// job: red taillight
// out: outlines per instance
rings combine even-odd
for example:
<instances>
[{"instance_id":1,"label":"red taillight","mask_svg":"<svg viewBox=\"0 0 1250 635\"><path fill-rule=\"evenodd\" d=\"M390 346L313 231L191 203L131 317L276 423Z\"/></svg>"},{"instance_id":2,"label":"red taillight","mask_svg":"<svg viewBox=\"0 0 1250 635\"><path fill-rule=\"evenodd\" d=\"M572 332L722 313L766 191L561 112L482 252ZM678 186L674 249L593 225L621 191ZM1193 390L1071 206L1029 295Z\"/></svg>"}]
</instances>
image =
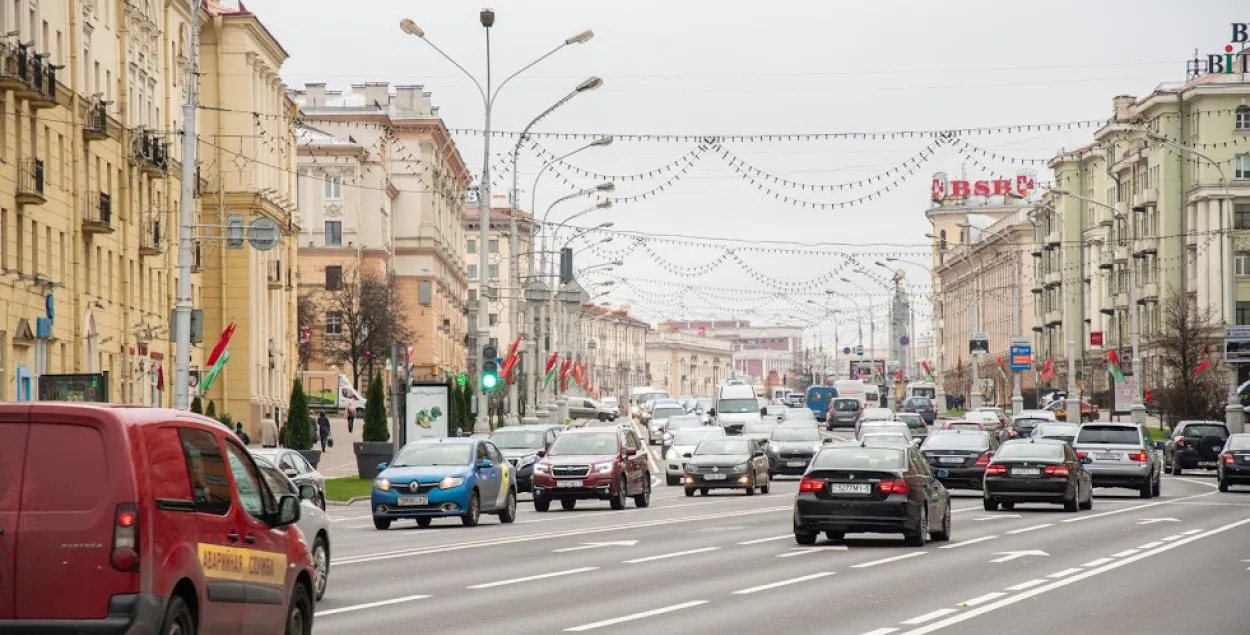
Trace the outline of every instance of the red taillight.
<instances>
[{"instance_id":1,"label":"red taillight","mask_svg":"<svg viewBox=\"0 0 1250 635\"><path fill-rule=\"evenodd\" d=\"M1069 475L1068 467L1052 465L1045 468L1044 473L1049 476L1066 477Z\"/></svg>"},{"instance_id":2,"label":"red taillight","mask_svg":"<svg viewBox=\"0 0 1250 635\"><path fill-rule=\"evenodd\" d=\"M906 481L900 478L889 481L882 481L877 484L878 490L884 494L909 494L910 488Z\"/></svg>"},{"instance_id":3,"label":"red taillight","mask_svg":"<svg viewBox=\"0 0 1250 635\"><path fill-rule=\"evenodd\" d=\"M1079 459L1083 460L1087 458L1089 453L1086 451L1077 451L1076 453Z\"/></svg>"},{"instance_id":4,"label":"red taillight","mask_svg":"<svg viewBox=\"0 0 1250 635\"><path fill-rule=\"evenodd\" d=\"M1018 436L1018 432L1014 430L1010 430L1007 434L1011 437L1014 437Z\"/></svg>"},{"instance_id":5,"label":"red taillight","mask_svg":"<svg viewBox=\"0 0 1250 635\"><path fill-rule=\"evenodd\" d=\"M1185 440L1183 436L1178 436L1176 439L1176 444L1179 446L1184 446L1185 444Z\"/></svg>"},{"instance_id":6,"label":"red taillight","mask_svg":"<svg viewBox=\"0 0 1250 635\"><path fill-rule=\"evenodd\" d=\"M799 492L817 493L823 490L826 484L825 480L804 476L799 483Z\"/></svg>"},{"instance_id":7,"label":"red taillight","mask_svg":"<svg viewBox=\"0 0 1250 635\"><path fill-rule=\"evenodd\" d=\"M974 467L983 467L988 466L990 461L992 457L992 453L986 452L978 457L974 464Z\"/></svg>"},{"instance_id":8,"label":"red taillight","mask_svg":"<svg viewBox=\"0 0 1250 635\"><path fill-rule=\"evenodd\" d=\"M1139 462L1147 462L1147 454L1144 452L1135 452L1127 454L1130 461Z\"/></svg>"},{"instance_id":9,"label":"red taillight","mask_svg":"<svg viewBox=\"0 0 1250 635\"><path fill-rule=\"evenodd\" d=\"M131 572L139 570L140 559L138 550L139 540L138 505L134 503L121 503L116 508L112 550L110 560L113 567L119 571Z\"/></svg>"},{"instance_id":10,"label":"red taillight","mask_svg":"<svg viewBox=\"0 0 1250 635\"><path fill-rule=\"evenodd\" d=\"M987 465L986 472L987 475L998 475L1005 474L1006 470L1006 466L999 464Z\"/></svg>"},{"instance_id":11,"label":"red taillight","mask_svg":"<svg viewBox=\"0 0 1250 635\"><path fill-rule=\"evenodd\" d=\"M1225 464L1234 464L1234 459L1231 454L1224 454L1222 457L1222 462Z\"/></svg>"}]
</instances>

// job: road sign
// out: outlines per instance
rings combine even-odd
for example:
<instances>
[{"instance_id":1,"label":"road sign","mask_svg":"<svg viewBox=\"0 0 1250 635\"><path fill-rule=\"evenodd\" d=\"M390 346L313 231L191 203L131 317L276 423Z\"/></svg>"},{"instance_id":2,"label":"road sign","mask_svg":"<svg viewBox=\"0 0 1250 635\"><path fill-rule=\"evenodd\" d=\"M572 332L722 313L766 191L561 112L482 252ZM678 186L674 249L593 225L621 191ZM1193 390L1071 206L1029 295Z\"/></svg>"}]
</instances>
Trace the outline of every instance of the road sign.
<instances>
[{"instance_id":1,"label":"road sign","mask_svg":"<svg viewBox=\"0 0 1250 635\"><path fill-rule=\"evenodd\" d=\"M245 221L242 215L231 214L227 216L225 244L227 249L243 249L245 237Z\"/></svg>"},{"instance_id":2,"label":"road sign","mask_svg":"<svg viewBox=\"0 0 1250 635\"><path fill-rule=\"evenodd\" d=\"M982 332L972 332L969 337L969 346L970 354L977 355L988 354L989 350L989 338L988 333Z\"/></svg>"},{"instance_id":3,"label":"road sign","mask_svg":"<svg viewBox=\"0 0 1250 635\"><path fill-rule=\"evenodd\" d=\"M863 356L864 354L864 347L861 345L857 345L855 350L855 354L858 356Z\"/></svg>"},{"instance_id":4,"label":"road sign","mask_svg":"<svg viewBox=\"0 0 1250 635\"><path fill-rule=\"evenodd\" d=\"M1032 367L1032 354L1031 343L1025 342L1013 341L1010 347L1010 369L1013 371L1029 371Z\"/></svg>"},{"instance_id":5,"label":"road sign","mask_svg":"<svg viewBox=\"0 0 1250 635\"><path fill-rule=\"evenodd\" d=\"M1228 363L1239 364L1250 363L1250 325L1227 325L1225 331L1225 359Z\"/></svg>"},{"instance_id":6,"label":"road sign","mask_svg":"<svg viewBox=\"0 0 1250 635\"><path fill-rule=\"evenodd\" d=\"M260 251L268 251L274 248L278 243L280 233L280 229L277 223L271 219L262 216L253 220L248 229L248 240L253 249Z\"/></svg>"},{"instance_id":7,"label":"road sign","mask_svg":"<svg viewBox=\"0 0 1250 635\"><path fill-rule=\"evenodd\" d=\"M900 338L900 345L905 346L909 345L910 340L908 336L905 335Z\"/></svg>"},{"instance_id":8,"label":"road sign","mask_svg":"<svg viewBox=\"0 0 1250 635\"><path fill-rule=\"evenodd\" d=\"M844 355L849 355L852 351L853 350L849 347L843 347L842 351Z\"/></svg>"}]
</instances>

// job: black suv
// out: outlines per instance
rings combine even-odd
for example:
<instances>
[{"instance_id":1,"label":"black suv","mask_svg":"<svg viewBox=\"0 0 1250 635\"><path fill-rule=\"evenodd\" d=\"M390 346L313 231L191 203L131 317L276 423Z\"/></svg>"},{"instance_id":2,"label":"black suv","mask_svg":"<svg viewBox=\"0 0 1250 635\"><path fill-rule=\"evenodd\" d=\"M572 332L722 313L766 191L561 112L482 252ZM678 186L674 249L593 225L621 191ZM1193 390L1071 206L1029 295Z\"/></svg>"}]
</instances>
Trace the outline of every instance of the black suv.
<instances>
[{"instance_id":1,"label":"black suv","mask_svg":"<svg viewBox=\"0 0 1250 635\"><path fill-rule=\"evenodd\" d=\"M1171 436L1164 445L1164 459L1165 471L1174 475L1180 475L1184 469L1215 469L1221 452L1230 435L1228 428L1224 423L1216 421L1181 421L1174 426Z\"/></svg>"}]
</instances>

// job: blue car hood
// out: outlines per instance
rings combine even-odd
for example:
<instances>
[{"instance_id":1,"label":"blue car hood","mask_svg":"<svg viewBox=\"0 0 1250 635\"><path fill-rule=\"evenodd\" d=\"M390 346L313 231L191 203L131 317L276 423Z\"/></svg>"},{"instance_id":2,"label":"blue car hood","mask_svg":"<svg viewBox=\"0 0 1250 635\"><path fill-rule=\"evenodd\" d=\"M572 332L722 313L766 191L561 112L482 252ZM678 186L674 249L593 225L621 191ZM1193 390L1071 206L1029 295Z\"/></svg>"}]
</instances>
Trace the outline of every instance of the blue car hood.
<instances>
[{"instance_id":1,"label":"blue car hood","mask_svg":"<svg viewBox=\"0 0 1250 635\"><path fill-rule=\"evenodd\" d=\"M379 478L385 478L393 484L401 484L415 482L428 483L437 482L447 476L456 476L467 477L472 472L469 466L458 465L456 466L421 466L388 468L379 474Z\"/></svg>"}]
</instances>

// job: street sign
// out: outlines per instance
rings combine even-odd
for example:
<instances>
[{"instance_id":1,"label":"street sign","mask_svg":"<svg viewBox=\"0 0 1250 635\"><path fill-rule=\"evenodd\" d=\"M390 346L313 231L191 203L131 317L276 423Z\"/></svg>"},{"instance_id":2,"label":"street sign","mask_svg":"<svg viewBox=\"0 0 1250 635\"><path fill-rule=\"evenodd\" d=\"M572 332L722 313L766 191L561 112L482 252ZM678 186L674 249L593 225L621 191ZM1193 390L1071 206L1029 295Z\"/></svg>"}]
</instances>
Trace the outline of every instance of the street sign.
<instances>
[{"instance_id":1,"label":"street sign","mask_svg":"<svg viewBox=\"0 0 1250 635\"><path fill-rule=\"evenodd\" d=\"M900 345L905 346L909 345L910 340L908 336L905 335L900 338Z\"/></svg>"},{"instance_id":2,"label":"street sign","mask_svg":"<svg viewBox=\"0 0 1250 635\"><path fill-rule=\"evenodd\" d=\"M280 232L278 224L271 219L262 216L253 220L248 229L248 241L254 250L261 251L268 251L274 248L278 243Z\"/></svg>"},{"instance_id":3,"label":"street sign","mask_svg":"<svg viewBox=\"0 0 1250 635\"><path fill-rule=\"evenodd\" d=\"M969 349L971 355L977 355L988 354L989 350L989 338L988 333L982 332L972 332L969 337Z\"/></svg>"},{"instance_id":4,"label":"street sign","mask_svg":"<svg viewBox=\"0 0 1250 635\"><path fill-rule=\"evenodd\" d=\"M858 356L863 356L864 354L864 349L863 345L857 345L855 350L855 354Z\"/></svg>"},{"instance_id":5,"label":"street sign","mask_svg":"<svg viewBox=\"0 0 1250 635\"><path fill-rule=\"evenodd\" d=\"M1013 371L1029 371L1032 367L1032 354L1031 343L1013 340L1010 349L1010 369Z\"/></svg>"},{"instance_id":6,"label":"street sign","mask_svg":"<svg viewBox=\"0 0 1250 635\"><path fill-rule=\"evenodd\" d=\"M227 249L243 249L245 237L245 221L242 215L231 214L227 216L226 229L225 245Z\"/></svg>"},{"instance_id":7,"label":"street sign","mask_svg":"<svg viewBox=\"0 0 1250 635\"><path fill-rule=\"evenodd\" d=\"M1237 364L1243 364L1250 363L1250 325L1227 325L1225 335L1225 359L1228 363Z\"/></svg>"},{"instance_id":8,"label":"street sign","mask_svg":"<svg viewBox=\"0 0 1250 635\"><path fill-rule=\"evenodd\" d=\"M843 347L842 351L844 355L849 355L852 351L853 350L849 347Z\"/></svg>"}]
</instances>

